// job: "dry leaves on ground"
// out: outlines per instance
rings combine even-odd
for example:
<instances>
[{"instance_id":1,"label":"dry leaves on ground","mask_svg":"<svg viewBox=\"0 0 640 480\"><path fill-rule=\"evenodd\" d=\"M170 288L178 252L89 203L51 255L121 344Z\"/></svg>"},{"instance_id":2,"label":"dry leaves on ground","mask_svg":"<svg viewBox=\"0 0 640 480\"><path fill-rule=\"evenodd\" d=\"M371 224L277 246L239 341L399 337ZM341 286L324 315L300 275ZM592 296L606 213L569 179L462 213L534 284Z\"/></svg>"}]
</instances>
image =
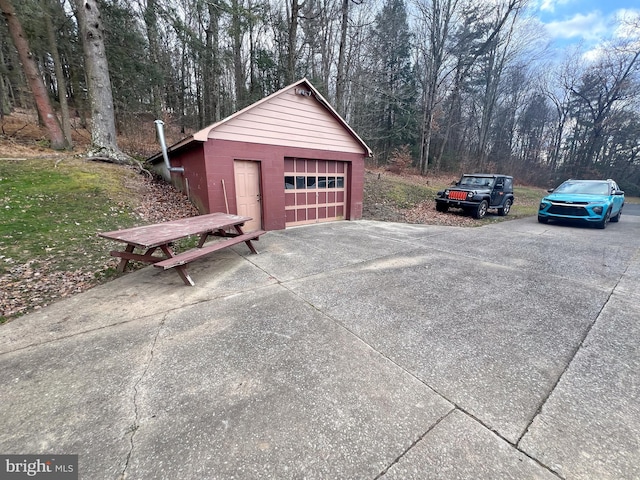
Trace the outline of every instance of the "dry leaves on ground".
<instances>
[{"instance_id":1,"label":"dry leaves on ground","mask_svg":"<svg viewBox=\"0 0 640 480\"><path fill-rule=\"evenodd\" d=\"M105 254L104 260L95 265L87 265L83 268L72 271L60 271L55 268L51 259L41 259L33 260L21 265L14 265L7 274L0 275L0 317L10 317L41 308L54 301L87 290L100 282L101 273L117 265L118 259ZM134 212L140 217L142 223L154 223L173 220L199 214L198 212L185 196L164 181L152 180L147 177L140 175L131 180L128 188L139 196L141 202ZM79 255L84 252L74 252Z\"/></svg>"}]
</instances>

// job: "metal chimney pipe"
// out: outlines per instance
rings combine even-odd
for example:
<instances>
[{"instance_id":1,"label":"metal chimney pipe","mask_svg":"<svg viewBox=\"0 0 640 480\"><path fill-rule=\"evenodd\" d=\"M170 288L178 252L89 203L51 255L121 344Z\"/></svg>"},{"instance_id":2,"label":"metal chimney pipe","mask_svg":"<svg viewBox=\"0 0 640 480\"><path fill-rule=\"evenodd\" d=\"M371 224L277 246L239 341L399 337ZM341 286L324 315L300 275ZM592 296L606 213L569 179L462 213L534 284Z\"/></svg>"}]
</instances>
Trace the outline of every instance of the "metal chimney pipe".
<instances>
[{"instance_id":1,"label":"metal chimney pipe","mask_svg":"<svg viewBox=\"0 0 640 480\"><path fill-rule=\"evenodd\" d=\"M175 172L184 173L184 167L172 167L169 160L165 138L163 129L164 123L162 120L155 120L158 136L160 143L164 160L165 165L169 172Z\"/></svg>"}]
</instances>

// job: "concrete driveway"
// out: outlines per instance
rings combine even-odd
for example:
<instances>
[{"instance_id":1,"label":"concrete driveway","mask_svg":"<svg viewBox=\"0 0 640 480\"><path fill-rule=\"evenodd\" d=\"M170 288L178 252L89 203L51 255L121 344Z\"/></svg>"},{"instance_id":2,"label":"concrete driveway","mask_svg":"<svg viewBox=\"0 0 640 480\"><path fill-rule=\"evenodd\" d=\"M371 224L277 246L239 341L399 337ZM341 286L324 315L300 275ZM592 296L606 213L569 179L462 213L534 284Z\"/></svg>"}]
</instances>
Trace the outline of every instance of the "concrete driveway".
<instances>
[{"instance_id":1,"label":"concrete driveway","mask_svg":"<svg viewBox=\"0 0 640 480\"><path fill-rule=\"evenodd\" d=\"M185 287L177 274L148 267L0 327L0 453L79 454L80 479L488 479L632 479L640 474L640 216L624 216L605 230L562 225L540 225L534 217L471 228L408 225L366 221L333 223L267 233L257 244L260 254L252 256L244 245L214 254L190 267L196 287Z\"/></svg>"},{"instance_id":2,"label":"concrete driveway","mask_svg":"<svg viewBox=\"0 0 640 480\"><path fill-rule=\"evenodd\" d=\"M640 216L640 204L636 204L626 203L624 206L623 215L631 215Z\"/></svg>"}]
</instances>

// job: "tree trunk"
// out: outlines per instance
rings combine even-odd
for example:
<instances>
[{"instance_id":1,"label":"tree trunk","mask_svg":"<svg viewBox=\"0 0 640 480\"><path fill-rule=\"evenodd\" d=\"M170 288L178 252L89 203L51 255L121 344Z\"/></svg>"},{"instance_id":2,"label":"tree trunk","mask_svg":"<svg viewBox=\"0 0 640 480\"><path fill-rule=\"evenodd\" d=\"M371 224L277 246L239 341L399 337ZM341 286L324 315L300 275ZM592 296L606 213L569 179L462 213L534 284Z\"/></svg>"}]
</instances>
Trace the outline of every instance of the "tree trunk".
<instances>
[{"instance_id":1,"label":"tree trunk","mask_svg":"<svg viewBox=\"0 0 640 480\"><path fill-rule=\"evenodd\" d=\"M457 0L431 0L430 4L426 4L422 13L427 29L428 49L425 53L424 58L426 68L425 73L425 91L422 133L422 147L420 153L420 172L424 175L429 167L429 157L434 131L434 116L438 102L437 98L439 86L442 82L443 68L445 63L446 45L450 37L450 26L452 19L456 13L458 4ZM437 156L434 163L435 170L440 170L440 160Z\"/></svg>"},{"instance_id":2,"label":"tree trunk","mask_svg":"<svg viewBox=\"0 0 640 480\"><path fill-rule=\"evenodd\" d=\"M152 94L152 106L153 114L156 119L162 119L163 110L162 105L162 97L164 72L160 64L159 34L157 20L157 6L155 0L148 0L143 14L149 45L149 56L154 68L154 72L157 76L152 82L151 88Z\"/></svg>"},{"instance_id":3,"label":"tree trunk","mask_svg":"<svg viewBox=\"0 0 640 480\"><path fill-rule=\"evenodd\" d=\"M290 0L290 14L288 30L287 55L286 83L290 84L294 82L296 77L295 70L296 66L297 50L296 44L298 25L298 19L300 7L298 0Z\"/></svg>"},{"instance_id":4,"label":"tree trunk","mask_svg":"<svg viewBox=\"0 0 640 480\"><path fill-rule=\"evenodd\" d=\"M239 0L231 0L232 15L231 24L231 34L233 46L233 56L234 78L236 93L236 108L240 109L247 106L246 89L246 78L242 59L243 29L243 25L244 17L246 13L243 6Z\"/></svg>"},{"instance_id":5,"label":"tree trunk","mask_svg":"<svg viewBox=\"0 0 640 480\"><path fill-rule=\"evenodd\" d=\"M220 50L219 46L220 34L220 15L222 10L221 5L217 3L208 3L209 23L206 34L206 44L207 46L205 68L205 77L207 80L205 96L206 102L206 107L205 111L207 122L215 122L220 120Z\"/></svg>"},{"instance_id":6,"label":"tree trunk","mask_svg":"<svg viewBox=\"0 0 640 480\"><path fill-rule=\"evenodd\" d=\"M116 163L130 164L135 163L130 157L121 152L117 145L114 110L111 84L103 36L103 30L101 17L96 0L74 0L76 8L75 12L78 23L82 41L84 55L86 76L90 100L92 119L92 126L91 130L92 140L91 150L87 154L91 157Z\"/></svg>"},{"instance_id":7,"label":"tree trunk","mask_svg":"<svg viewBox=\"0 0 640 480\"><path fill-rule=\"evenodd\" d=\"M344 101L346 85L345 62L347 42L347 36L349 13L349 0L342 0L341 13L340 38L339 53L338 58L336 80L336 106L339 112L345 117L346 111L344 105Z\"/></svg>"},{"instance_id":8,"label":"tree trunk","mask_svg":"<svg viewBox=\"0 0 640 480\"><path fill-rule=\"evenodd\" d=\"M10 114L11 110L11 103L9 100L9 96L8 87L10 86L10 82L5 78L5 73L4 68L5 62L4 55L0 47L0 66L2 66L0 70L0 119L6 115Z\"/></svg>"},{"instance_id":9,"label":"tree trunk","mask_svg":"<svg viewBox=\"0 0 640 480\"><path fill-rule=\"evenodd\" d=\"M54 29L52 23L51 16L49 13L52 9L50 4L50 0L40 0L43 8L48 38L51 50L51 54L54 64L55 73L62 120L62 127L64 136L68 146L73 147L73 142L71 134L71 124L67 96L67 84L63 70Z\"/></svg>"},{"instance_id":10,"label":"tree trunk","mask_svg":"<svg viewBox=\"0 0 640 480\"><path fill-rule=\"evenodd\" d=\"M31 54L28 42L24 33L20 22L16 15L15 8L10 0L0 0L0 8L5 16L10 34L19 56L26 77L33 95L40 116L48 132L52 148L56 150L61 150L67 148L67 144L65 140L64 135L53 109L46 89L44 83L37 66Z\"/></svg>"}]
</instances>

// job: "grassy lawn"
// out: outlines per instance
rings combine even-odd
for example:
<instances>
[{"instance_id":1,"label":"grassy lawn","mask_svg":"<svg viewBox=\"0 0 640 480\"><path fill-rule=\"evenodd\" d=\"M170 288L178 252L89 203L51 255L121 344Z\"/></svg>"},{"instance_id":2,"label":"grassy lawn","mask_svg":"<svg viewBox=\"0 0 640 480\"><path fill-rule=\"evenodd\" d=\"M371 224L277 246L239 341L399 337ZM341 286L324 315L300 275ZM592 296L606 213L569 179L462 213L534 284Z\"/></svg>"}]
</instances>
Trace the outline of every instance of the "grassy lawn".
<instances>
[{"instance_id":1,"label":"grassy lawn","mask_svg":"<svg viewBox=\"0 0 640 480\"><path fill-rule=\"evenodd\" d=\"M97 265L104 263L104 241L96 237L96 232L126 227L133 224L132 205L126 199L133 199L126 189L122 177L124 168L70 158L63 161L47 159L0 160L0 249L0 274L5 273L12 265L41 260L55 268L64 269L83 268L94 261L94 252L99 251Z\"/></svg>"},{"instance_id":2,"label":"grassy lawn","mask_svg":"<svg viewBox=\"0 0 640 480\"><path fill-rule=\"evenodd\" d=\"M515 185L514 190L515 202L509 215L512 215L517 218L529 216L537 215L540 200L548 193L545 189L534 187Z\"/></svg>"},{"instance_id":3,"label":"grassy lawn","mask_svg":"<svg viewBox=\"0 0 640 480\"><path fill-rule=\"evenodd\" d=\"M85 161L71 157L61 159L0 160L0 308L0 324L8 319L2 312L11 310L27 311L101 282L115 274L114 263L108 255L110 245L95 234L99 232L129 227L140 221L133 211L137 201L136 194L126 187L128 178L137 175L134 171L114 165Z\"/></svg>"}]
</instances>

